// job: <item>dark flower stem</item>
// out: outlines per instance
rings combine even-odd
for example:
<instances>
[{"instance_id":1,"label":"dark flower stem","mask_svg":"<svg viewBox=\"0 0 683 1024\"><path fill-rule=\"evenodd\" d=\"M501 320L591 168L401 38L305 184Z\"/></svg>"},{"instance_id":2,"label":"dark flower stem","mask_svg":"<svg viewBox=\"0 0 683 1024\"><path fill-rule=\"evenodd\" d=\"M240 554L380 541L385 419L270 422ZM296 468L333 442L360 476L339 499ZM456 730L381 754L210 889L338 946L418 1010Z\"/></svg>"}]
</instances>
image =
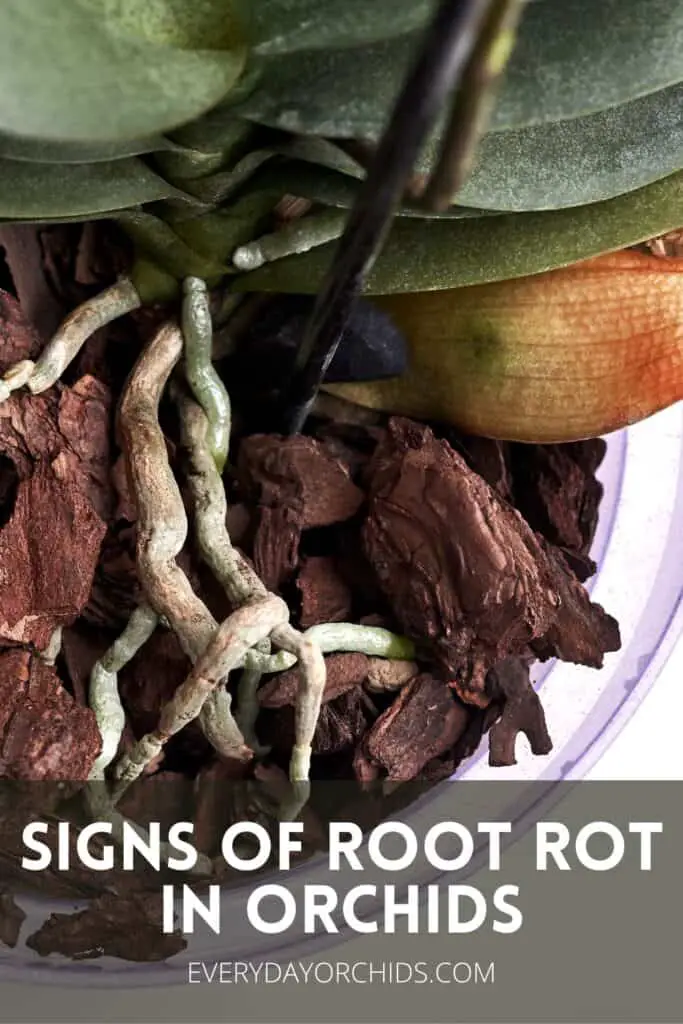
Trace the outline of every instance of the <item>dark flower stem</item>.
<instances>
[{"instance_id":1,"label":"dark flower stem","mask_svg":"<svg viewBox=\"0 0 683 1024\"><path fill-rule=\"evenodd\" d=\"M404 85L351 213L331 268L319 294L297 355L292 376L285 390L286 406L283 412L283 431L293 435L301 430L312 407L320 384L333 358L356 299L381 249L395 212L401 201L421 148L452 93L460 85L494 0L443 0L425 36L420 54Z\"/></svg>"}]
</instances>

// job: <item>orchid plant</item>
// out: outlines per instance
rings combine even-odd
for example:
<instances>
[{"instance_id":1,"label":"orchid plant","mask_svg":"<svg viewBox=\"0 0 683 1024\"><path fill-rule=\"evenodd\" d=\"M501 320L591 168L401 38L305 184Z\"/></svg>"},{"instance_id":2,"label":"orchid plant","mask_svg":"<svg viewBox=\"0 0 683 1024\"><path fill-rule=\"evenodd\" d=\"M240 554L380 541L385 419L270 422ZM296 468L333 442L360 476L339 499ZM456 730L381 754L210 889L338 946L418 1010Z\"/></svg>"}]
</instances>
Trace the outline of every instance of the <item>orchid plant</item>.
<instances>
[{"instance_id":1,"label":"orchid plant","mask_svg":"<svg viewBox=\"0 0 683 1024\"><path fill-rule=\"evenodd\" d=\"M291 627L286 603L268 592L227 536L222 480L232 424L229 388L213 366L210 294L219 295L226 325L249 293L319 293L343 262L354 223L366 224L372 183L390 174L390 115L410 74L436 15L462 21L442 65L453 72L451 100L403 152L414 157L367 246L353 285L387 311L410 343L410 370L397 380L324 384L325 350L315 383L364 406L443 420L486 436L527 441L562 441L594 436L634 422L683 397L683 262L628 248L678 229L683 221L683 5L661 0L454 0L440 7L432 0L120 0L5 0L0 18L0 218L6 222L49 224L103 219L115 222L130 239L134 256L124 278L71 314L37 361L17 364L0 380L0 401L26 386L34 395L51 388L95 329L148 303L168 303L168 320L141 355L120 402L118 432L138 510L138 573L146 596L123 635L93 669L90 698L104 739L93 777L102 778L114 760L112 804L178 729L195 717L221 754L244 759L258 753L255 693L263 674L301 662L302 681L290 775L295 792L283 815L295 814L306 796L311 743L325 683L324 651L361 650L382 657L412 658L412 644L382 630L350 624L308 636ZM176 632L194 667L150 734L116 762L123 721L116 675L162 621ZM179 409L190 463L197 546L236 609L222 625L214 620L175 561L187 538L188 522L158 421L158 404L167 385ZM234 669L242 669L236 715L224 683ZM182 362L185 382L173 373Z\"/></svg>"}]
</instances>

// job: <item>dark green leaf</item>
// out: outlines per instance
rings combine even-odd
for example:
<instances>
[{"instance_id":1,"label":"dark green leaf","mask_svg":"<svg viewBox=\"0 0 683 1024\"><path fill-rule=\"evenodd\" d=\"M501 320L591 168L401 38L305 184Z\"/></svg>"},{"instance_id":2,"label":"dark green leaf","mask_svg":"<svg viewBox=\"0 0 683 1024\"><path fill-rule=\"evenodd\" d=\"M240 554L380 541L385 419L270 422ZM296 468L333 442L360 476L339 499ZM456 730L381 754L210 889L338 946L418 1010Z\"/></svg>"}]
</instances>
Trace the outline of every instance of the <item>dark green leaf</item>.
<instances>
[{"instance_id":1,"label":"dark green leaf","mask_svg":"<svg viewBox=\"0 0 683 1024\"><path fill-rule=\"evenodd\" d=\"M327 206L349 209L355 201L360 182L356 179L328 168L302 161L293 160L285 163L269 166L256 174L250 183L251 188L267 191L274 195L293 194ZM397 216L429 219L492 216L496 212L472 209L461 206L454 206L443 212L432 212L407 203L397 211Z\"/></svg>"},{"instance_id":2,"label":"dark green leaf","mask_svg":"<svg viewBox=\"0 0 683 1024\"><path fill-rule=\"evenodd\" d=\"M503 215L476 219L424 221L404 219L394 224L386 246L369 277L366 292L377 294L441 289L524 276L566 265L643 241L680 226L683 207L683 171L622 197L600 203L560 211ZM239 278L234 284L237 289L310 293L317 291L337 248L332 244L308 253L276 262Z\"/></svg>"},{"instance_id":3,"label":"dark green leaf","mask_svg":"<svg viewBox=\"0 0 683 1024\"><path fill-rule=\"evenodd\" d=\"M67 168L56 164L42 164L0 159L0 217L5 219L34 220L80 217L88 218L95 214L172 198L189 199L172 187L136 157L123 160L91 164L71 165Z\"/></svg>"},{"instance_id":4,"label":"dark green leaf","mask_svg":"<svg viewBox=\"0 0 683 1024\"><path fill-rule=\"evenodd\" d=\"M271 160L273 156L272 152L256 150L248 154L231 169L188 182L188 188L201 202L211 206L217 206L222 204L226 201L238 190L242 188L263 164ZM271 201L271 207L278 199L274 197ZM282 194L279 187L277 191L277 198Z\"/></svg>"},{"instance_id":5,"label":"dark green leaf","mask_svg":"<svg viewBox=\"0 0 683 1024\"><path fill-rule=\"evenodd\" d=\"M151 136L129 141L90 143L45 141L14 136L0 133L0 157L29 162L67 164L105 162L148 153L175 150L174 144L162 136Z\"/></svg>"},{"instance_id":6,"label":"dark green leaf","mask_svg":"<svg viewBox=\"0 0 683 1024\"><path fill-rule=\"evenodd\" d=\"M252 152L262 147L262 137L275 134L270 130L255 126L235 117L224 105L220 105L209 113L170 135L173 151L156 155L157 162L164 174L169 176L171 180L193 179L230 169Z\"/></svg>"},{"instance_id":7,"label":"dark green leaf","mask_svg":"<svg viewBox=\"0 0 683 1024\"><path fill-rule=\"evenodd\" d=\"M167 151L153 154L153 163L163 177L172 183L191 192L190 182L221 171L225 163L224 155L220 152L209 152L180 148L176 151Z\"/></svg>"},{"instance_id":8,"label":"dark green leaf","mask_svg":"<svg viewBox=\"0 0 683 1024\"><path fill-rule=\"evenodd\" d=\"M238 246L258 236L262 231L272 210L272 195L261 193L252 193L223 209L209 212L193 218L185 217L174 219L171 211L165 211L164 218L139 210L126 211L116 216L117 221L134 242L138 253L178 280L192 274L215 282L225 275L235 273L231 263L232 254Z\"/></svg>"},{"instance_id":9,"label":"dark green leaf","mask_svg":"<svg viewBox=\"0 0 683 1024\"><path fill-rule=\"evenodd\" d=\"M143 40L156 45L190 50L230 50L238 37L245 38L247 11L251 0L149 0L79 0L84 6L103 22L108 32L134 40Z\"/></svg>"},{"instance_id":10,"label":"dark green leaf","mask_svg":"<svg viewBox=\"0 0 683 1024\"><path fill-rule=\"evenodd\" d=\"M271 151L276 153L338 172L359 179L363 178L365 174L363 167L342 149L328 140L321 138L305 136L301 135L271 146Z\"/></svg>"},{"instance_id":11,"label":"dark green leaf","mask_svg":"<svg viewBox=\"0 0 683 1024\"><path fill-rule=\"evenodd\" d=\"M230 262L236 248L256 238L265 231L270 222L273 208L273 198L271 194L262 192L251 192L219 210L210 211L194 217L167 218L170 227L192 250L216 265L224 266L234 272Z\"/></svg>"},{"instance_id":12,"label":"dark green leaf","mask_svg":"<svg viewBox=\"0 0 683 1024\"><path fill-rule=\"evenodd\" d=\"M135 244L138 252L148 257L153 264L161 268L179 280L186 276L198 276L208 280L220 278L229 268L217 263L196 252L163 220L145 211L135 210L128 210L116 214L116 220Z\"/></svg>"},{"instance_id":13,"label":"dark green leaf","mask_svg":"<svg viewBox=\"0 0 683 1024\"><path fill-rule=\"evenodd\" d=\"M425 27L435 8L435 0L346 0L342 3L337 0L263 0L253 5L249 36L256 52L265 55L288 53L298 50L348 47L387 39Z\"/></svg>"},{"instance_id":14,"label":"dark green leaf","mask_svg":"<svg viewBox=\"0 0 683 1024\"><path fill-rule=\"evenodd\" d=\"M561 120L606 109L677 83L683 79L683 5L676 0L548 0L529 6L524 14L516 48L512 55L491 126L495 130Z\"/></svg>"},{"instance_id":15,"label":"dark green leaf","mask_svg":"<svg viewBox=\"0 0 683 1024\"><path fill-rule=\"evenodd\" d=\"M19 223L40 226L48 226L53 227L65 224L74 223L82 223L87 221L108 220L116 220L118 216L128 213L128 209L122 209L120 210L111 210L90 214L85 214L67 215L54 218L43 216L38 216L34 218L23 218L19 221L15 218L6 218L0 217L0 224L15 224Z\"/></svg>"},{"instance_id":16,"label":"dark green leaf","mask_svg":"<svg viewBox=\"0 0 683 1024\"><path fill-rule=\"evenodd\" d=\"M517 41L491 123L496 130L566 119L616 106L683 80L683 4L675 0L548 0L530 5L523 16ZM349 49L340 48L283 55L262 61L258 86L238 107L246 118L297 132L351 138L378 139L420 39L417 33Z\"/></svg>"},{"instance_id":17,"label":"dark green leaf","mask_svg":"<svg viewBox=\"0 0 683 1024\"><path fill-rule=\"evenodd\" d=\"M342 150L326 140L312 137L301 136L272 143L267 148L251 150L237 162L228 162L228 168L212 174L190 175L193 180L184 183L186 188L201 201L211 205L221 204L250 179L256 178L260 184L251 187L267 189L274 197L273 206L288 190L305 196L305 192L300 192L297 181L285 169L289 167L300 167L309 168L312 164L360 177L364 174L363 169ZM177 162L177 154L170 154L156 161L165 172ZM264 164L274 164L272 171L261 177L257 173ZM299 158L283 165L276 157L291 156ZM292 189L288 187L287 181L292 181Z\"/></svg>"},{"instance_id":18,"label":"dark green leaf","mask_svg":"<svg viewBox=\"0 0 683 1024\"><path fill-rule=\"evenodd\" d=\"M482 140L472 174L457 196L457 202L470 206L513 211L552 209L592 203L631 191L671 174L683 166L683 85L678 85L604 112L567 121L514 131L490 133Z\"/></svg>"},{"instance_id":19,"label":"dark green leaf","mask_svg":"<svg viewBox=\"0 0 683 1024\"><path fill-rule=\"evenodd\" d=\"M378 138L386 121L390 108L416 50L419 36L409 35L397 39L350 49L311 51L270 58L260 64L260 84L235 110L243 116L290 132L353 138Z\"/></svg>"},{"instance_id":20,"label":"dark green leaf","mask_svg":"<svg viewBox=\"0 0 683 1024\"><path fill-rule=\"evenodd\" d=\"M246 150L253 147L252 141L258 131L253 125L247 124L240 118L236 116L231 102L218 105L197 119L173 132L171 136L173 141L189 149L208 151L245 154Z\"/></svg>"},{"instance_id":21,"label":"dark green leaf","mask_svg":"<svg viewBox=\"0 0 683 1024\"><path fill-rule=\"evenodd\" d=\"M240 160L221 160L220 169L215 173L199 173L202 166L206 169L213 157L202 159L200 154L195 151L185 151L181 154L165 154L156 162L165 173L184 167L188 179L184 184L187 190L203 202L212 205L221 204L258 172L262 166L282 156L294 156L305 162L304 166L313 163L359 177L363 176L362 168L340 149L326 140L301 136L272 143L264 148L251 149ZM266 178L268 190L276 196L275 202L287 191L284 176L281 181L277 171L283 164L278 160L276 170Z\"/></svg>"},{"instance_id":22,"label":"dark green leaf","mask_svg":"<svg viewBox=\"0 0 683 1024\"><path fill-rule=\"evenodd\" d=\"M165 132L203 113L226 95L243 69L246 52L228 0L197 0L191 4L180 0L3 0L0 15L0 132L51 141L110 142Z\"/></svg>"}]
</instances>

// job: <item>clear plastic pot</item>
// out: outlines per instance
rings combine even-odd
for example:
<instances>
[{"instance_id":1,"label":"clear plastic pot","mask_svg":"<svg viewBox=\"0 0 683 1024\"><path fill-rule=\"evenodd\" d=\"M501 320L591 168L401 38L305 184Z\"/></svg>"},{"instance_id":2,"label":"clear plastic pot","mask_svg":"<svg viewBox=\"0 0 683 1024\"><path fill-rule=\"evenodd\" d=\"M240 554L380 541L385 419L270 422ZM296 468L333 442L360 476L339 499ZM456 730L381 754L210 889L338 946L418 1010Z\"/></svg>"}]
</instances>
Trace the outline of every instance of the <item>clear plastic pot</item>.
<instances>
[{"instance_id":1,"label":"clear plastic pot","mask_svg":"<svg viewBox=\"0 0 683 1024\"><path fill-rule=\"evenodd\" d=\"M508 769L489 769L485 744L457 773L458 780L505 778L546 781L550 794L555 780L582 778L635 712L663 668L683 630L683 403L609 438L607 456L599 474L606 490L593 553L600 569L590 584L591 595L620 621L623 649L608 657L601 672L553 661L542 667L536 676L554 743L554 752L546 758L535 758L525 749L518 749L518 765ZM105 987L171 984L185 982L188 959L287 959L314 954L341 939L257 937L247 924L244 909L250 886L245 878L245 886L227 891L224 919L234 921L236 926L219 937L190 938L187 951L164 964L135 965L107 958L75 963L56 955L42 959L25 945L25 939L53 912L71 912L79 906L71 902L31 899L19 901L27 916L16 949L0 948L0 980ZM323 858L303 864L287 876L287 885L294 891L325 873ZM452 813L446 783L429 793L430 815L435 813L434 801L443 801L445 817ZM406 822L420 815L419 805L403 813ZM514 808L517 819L526 808Z\"/></svg>"}]
</instances>

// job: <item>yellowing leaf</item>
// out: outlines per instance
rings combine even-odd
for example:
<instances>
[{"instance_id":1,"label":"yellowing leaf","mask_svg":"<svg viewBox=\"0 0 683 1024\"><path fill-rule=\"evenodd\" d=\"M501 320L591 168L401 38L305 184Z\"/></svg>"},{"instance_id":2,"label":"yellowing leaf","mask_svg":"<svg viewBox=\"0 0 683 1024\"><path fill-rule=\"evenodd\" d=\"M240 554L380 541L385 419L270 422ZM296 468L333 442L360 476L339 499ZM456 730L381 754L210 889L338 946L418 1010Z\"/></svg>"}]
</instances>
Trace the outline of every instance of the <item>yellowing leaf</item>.
<instances>
[{"instance_id":1,"label":"yellowing leaf","mask_svg":"<svg viewBox=\"0 0 683 1024\"><path fill-rule=\"evenodd\" d=\"M563 442L605 434L645 418L683 398L683 259L664 259L634 252L621 252L531 277L452 290L385 296L375 300L405 333L410 347L410 367L404 376L390 380L325 386L325 390L362 405L417 418L449 422L466 431L490 437L531 442Z\"/></svg>"}]
</instances>

